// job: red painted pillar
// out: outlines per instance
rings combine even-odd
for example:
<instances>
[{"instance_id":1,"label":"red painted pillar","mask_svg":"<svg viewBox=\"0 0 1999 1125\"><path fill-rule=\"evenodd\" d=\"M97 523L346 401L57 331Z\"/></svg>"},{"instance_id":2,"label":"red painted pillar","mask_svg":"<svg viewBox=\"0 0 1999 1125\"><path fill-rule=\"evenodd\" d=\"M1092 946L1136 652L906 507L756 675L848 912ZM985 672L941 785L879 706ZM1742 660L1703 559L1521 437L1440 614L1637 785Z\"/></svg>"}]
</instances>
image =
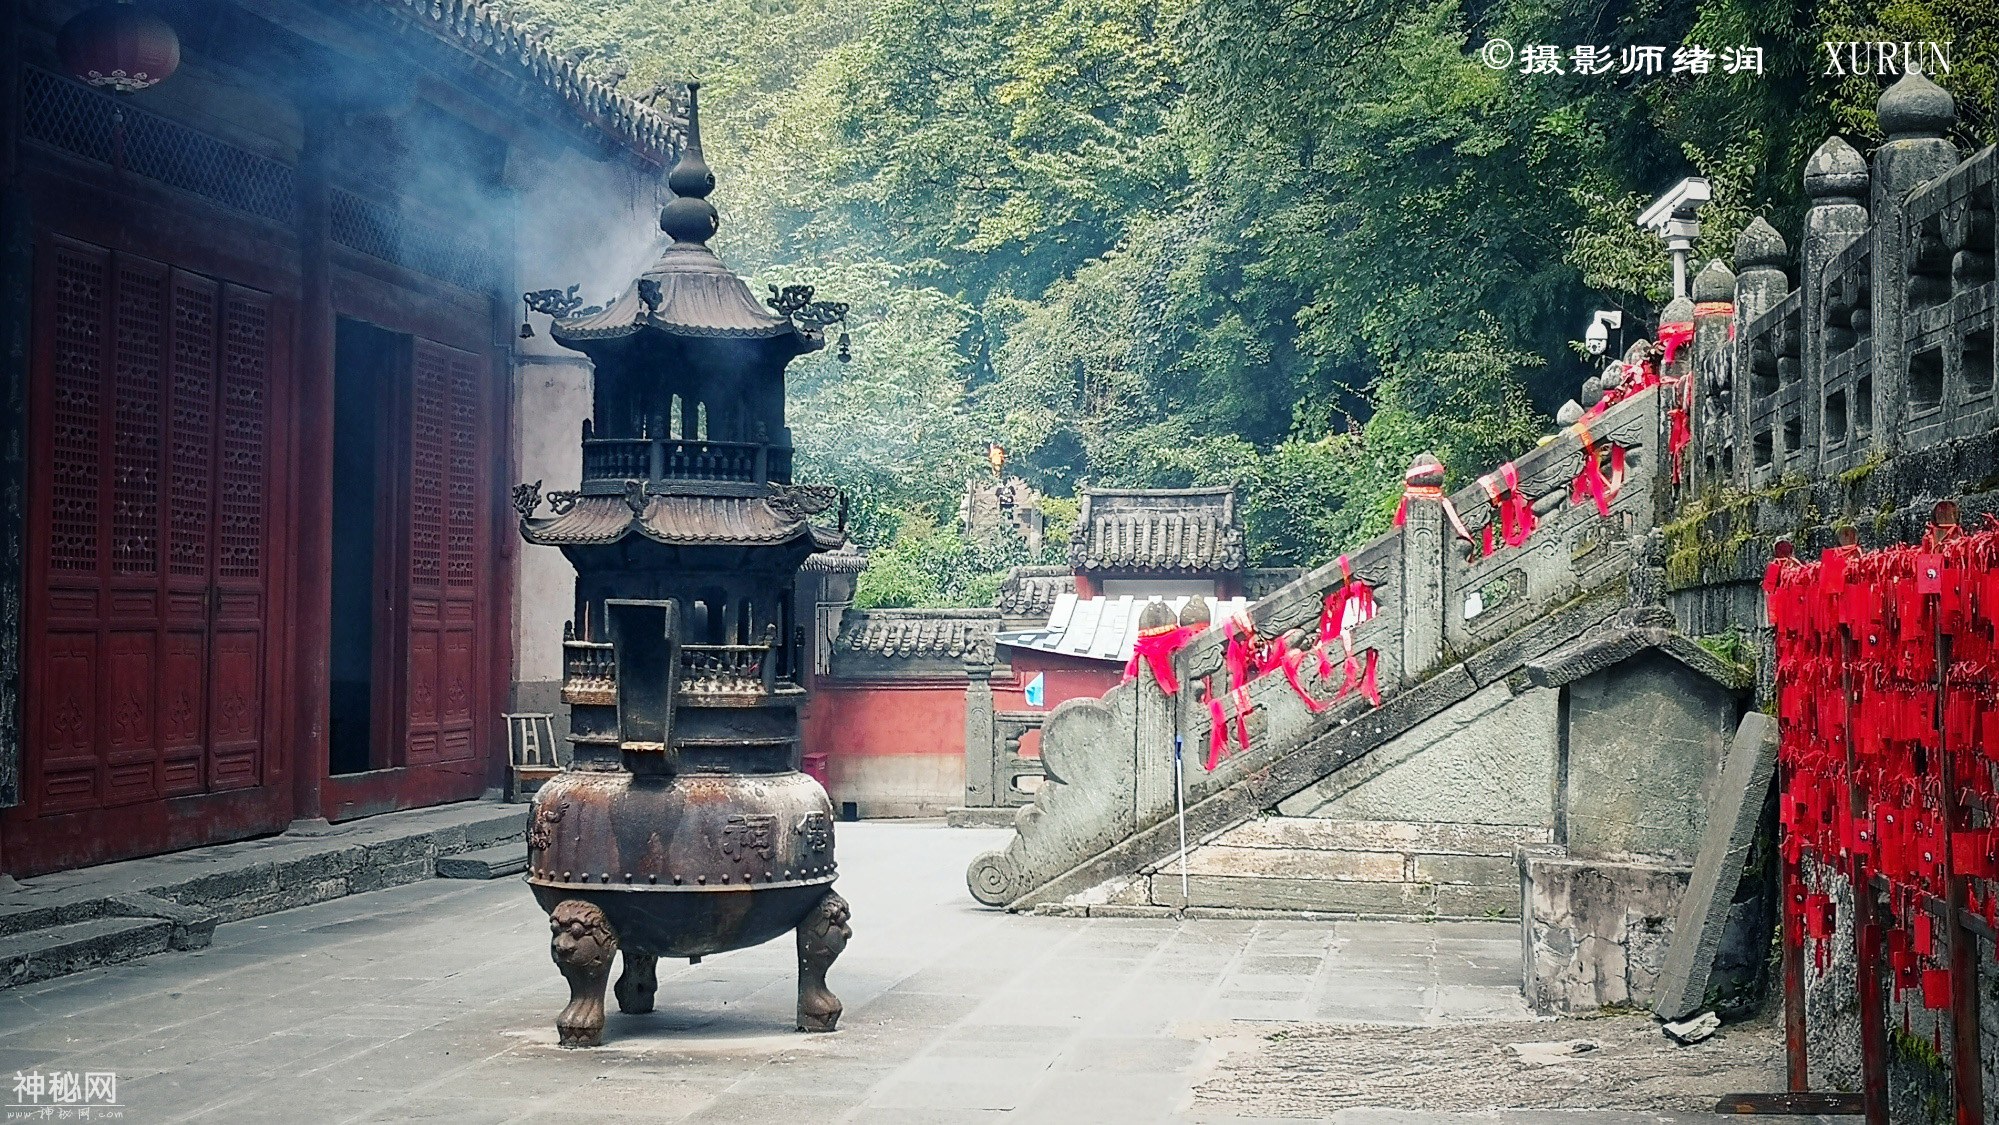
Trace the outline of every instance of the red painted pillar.
<instances>
[{"instance_id":1,"label":"red painted pillar","mask_svg":"<svg viewBox=\"0 0 1999 1125\"><path fill-rule=\"evenodd\" d=\"M329 258L331 196L328 180L332 125L325 110L308 104L303 112L304 137L297 175L299 206L297 229L301 266L297 356L295 512L293 657L295 666L290 763L293 773L293 818L300 821L324 818L320 792L329 763L329 709L335 323Z\"/></svg>"}]
</instances>

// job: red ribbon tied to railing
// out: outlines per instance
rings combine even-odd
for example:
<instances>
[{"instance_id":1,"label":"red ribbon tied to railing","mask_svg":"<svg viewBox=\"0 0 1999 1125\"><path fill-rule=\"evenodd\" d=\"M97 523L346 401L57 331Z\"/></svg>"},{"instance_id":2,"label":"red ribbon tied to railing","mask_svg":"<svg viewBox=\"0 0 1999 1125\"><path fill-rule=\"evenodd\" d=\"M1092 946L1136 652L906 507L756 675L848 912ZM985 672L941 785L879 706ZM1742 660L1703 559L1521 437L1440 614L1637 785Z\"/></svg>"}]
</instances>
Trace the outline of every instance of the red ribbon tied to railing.
<instances>
[{"instance_id":1,"label":"red ribbon tied to railing","mask_svg":"<svg viewBox=\"0 0 1999 1125\"><path fill-rule=\"evenodd\" d=\"M1501 541L1508 547L1516 548L1523 545L1537 525L1532 503L1520 492L1517 467L1510 461L1501 465L1496 473L1479 477L1479 483L1488 496L1501 529ZM1489 522L1482 532L1483 554L1490 555L1495 549L1492 540L1492 528Z\"/></svg>"},{"instance_id":2,"label":"red ribbon tied to railing","mask_svg":"<svg viewBox=\"0 0 1999 1125\"><path fill-rule=\"evenodd\" d=\"M1195 626L1175 626L1152 631L1141 631L1135 640L1133 654L1125 669L1124 680L1128 682L1136 678L1142 666L1149 668L1162 691L1169 695L1177 694L1179 685L1174 667L1174 657L1201 631Z\"/></svg>"},{"instance_id":3,"label":"red ribbon tied to railing","mask_svg":"<svg viewBox=\"0 0 1999 1125\"><path fill-rule=\"evenodd\" d=\"M1611 476L1607 480L1602 471L1601 459L1587 421L1576 423L1575 430L1582 446L1583 466L1573 481L1571 491L1571 502L1580 504L1586 496L1593 501L1600 516L1609 516L1611 501L1623 481L1626 463L1626 453L1622 446L1610 442Z\"/></svg>"}]
</instances>

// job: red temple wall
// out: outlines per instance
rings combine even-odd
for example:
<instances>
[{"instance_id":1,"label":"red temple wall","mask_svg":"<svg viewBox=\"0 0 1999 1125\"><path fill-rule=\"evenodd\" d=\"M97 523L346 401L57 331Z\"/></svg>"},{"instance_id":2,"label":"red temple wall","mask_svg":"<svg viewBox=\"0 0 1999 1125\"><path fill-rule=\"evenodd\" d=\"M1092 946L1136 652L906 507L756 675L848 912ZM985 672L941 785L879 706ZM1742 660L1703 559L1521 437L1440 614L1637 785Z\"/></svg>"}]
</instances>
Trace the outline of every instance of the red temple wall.
<instances>
[{"instance_id":1,"label":"red temple wall","mask_svg":"<svg viewBox=\"0 0 1999 1125\"><path fill-rule=\"evenodd\" d=\"M821 677L802 720L805 752L826 754L830 795L836 807L851 801L863 817L942 816L947 808L963 803L964 782L965 681L850 682Z\"/></svg>"},{"instance_id":2,"label":"red temple wall","mask_svg":"<svg viewBox=\"0 0 1999 1125\"><path fill-rule=\"evenodd\" d=\"M965 679L844 681L823 676L817 682L801 723L805 753L825 755L830 795L836 806L852 802L861 818L937 816L964 802ZM1119 683L1123 668L1114 664L1043 653L1013 651L1013 675L993 679L995 710L1048 710L1070 698L1099 697ZM1024 698L1025 686L1037 674L1044 675L1045 702L1042 708L1029 707Z\"/></svg>"},{"instance_id":3,"label":"red temple wall","mask_svg":"<svg viewBox=\"0 0 1999 1125\"><path fill-rule=\"evenodd\" d=\"M1002 710L1035 710L1024 701L1025 686L1038 674L1044 675L1044 700L1040 710L1052 710L1060 703L1073 698L1097 698L1114 688L1122 679L1123 666L1107 661L1098 661L1029 650L1011 649L1009 658L1014 673L1010 681L994 680L995 708Z\"/></svg>"}]
</instances>

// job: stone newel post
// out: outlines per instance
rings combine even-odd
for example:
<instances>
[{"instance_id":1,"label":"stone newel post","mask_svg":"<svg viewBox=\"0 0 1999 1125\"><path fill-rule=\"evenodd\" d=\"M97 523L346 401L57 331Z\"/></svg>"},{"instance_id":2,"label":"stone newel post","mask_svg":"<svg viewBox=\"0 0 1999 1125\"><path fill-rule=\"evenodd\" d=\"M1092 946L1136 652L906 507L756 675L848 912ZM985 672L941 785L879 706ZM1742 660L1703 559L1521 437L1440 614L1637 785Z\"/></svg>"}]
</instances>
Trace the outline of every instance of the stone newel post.
<instances>
[{"instance_id":1,"label":"stone newel post","mask_svg":"<svg viewBox=\"0 0 1999 1125\"><path fill-rule=\"evenodd\" d=\"M1875 450L1892 454L1908 407L1907 352L1903 345L1903 326L1912 264L1917 252L1918 233L1905 229L1905 199L1913 189L1952 170L1961 158L1956 146L1943 136L1956 120L1952 96L1919 73L1910 72L1884 92L1877 104L1877 117L1888 139L1873 155L1872 214L1876 229L1872 261L1872 362L1875 392L1873 441Z\"/></svg>"},{"instance_id":2,"label":"stone newel post","mask_svg":"<svg viewBox=\"0 0 1999 1125\"><path fill-rule=\"evenodd\" d=\"M1735 275L1717 259L1709 262L1698 274L1692 285L1694 336L1691 346L1690 373L1694 380L1690 396L1683 384L1675 401L1687 404L1693 442L1682 454L1689 488L1696 495L1711 482L1729 478L1739 434L1734 424L1735 369L1729 331L1734 319Z\"/></svg>"},{"instance_id":3,"label":"stone newel post","mask_svg":"<svg viewBox=\"0 0 1999 1125\"><path fill-rule=\"evenodd\" d=\"M1754 320L1777 306L1789 293L1789 279L1785 271L1789 250L1782 236L1764 219L1758 216L1737 239L1734 255L1736 268L1734 338L1731 345L1733 445L1723 469L1737 489L1751 487L1751 459L1748 454L1751 361L1747 328ZM1804 384L1802 395L1805 449L1818 450L1819 374L1808 355L1801 355ZM1807 329L1803 334L1800 348L1809 348L1816 335ZM1803 324L1809 327L1811 312L1803 310Z\"/></svg>"},{"instance_id":4,"label":"stone newel post","mask_svg":"<svg viewBox=\"0 0 1999 1125\"><path fill-rule=\"evenodd\" d=\"M1444 566L1447 530L1442 491L1446 468L1427 452L1418 456L1405 477L1405 505L1402 529L1402 635L1401 670L1404 680L1413 680L1431 669L1443 655L1444 629Z\"/></svg>"},{"instance_id":5,"label":"stone newel post","mask_svg":"<svg viewBox=\"0 0 1999 1125\"><path fill-rule=\"evenodd\" d=\"M965 714L965 805L970 808L996 807L1004 803L999 798L994 741L994 700L991 683L994 666L992 655L975 650L963 661L967 678Z\"/></svg>"}]
</instances>

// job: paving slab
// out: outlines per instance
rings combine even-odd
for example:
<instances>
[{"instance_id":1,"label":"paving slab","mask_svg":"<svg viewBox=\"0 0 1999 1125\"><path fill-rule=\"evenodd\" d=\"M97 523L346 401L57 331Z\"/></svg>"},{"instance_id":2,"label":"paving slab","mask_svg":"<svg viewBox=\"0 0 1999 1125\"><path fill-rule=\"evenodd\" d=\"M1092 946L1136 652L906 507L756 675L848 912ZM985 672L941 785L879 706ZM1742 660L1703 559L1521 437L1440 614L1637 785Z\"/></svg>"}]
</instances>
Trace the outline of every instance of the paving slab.
<instances>
[{"instance_id":1,"label":"paving slab","mask_svg":"<svg viewBox=\"0 0 1999 1125\"><path fill-rule=\"evenodd\" d=\"M164 954L0 992L0 1068L107 1070L120 1074L125 1122L535 1122L580 1116L602 1121L951 1123L1283 1122L1199 1097L1249 1051L1330 1020L1425 1028L1475 1027L1532 1020L1519 998L1516 927L1502 924L1033 917L980 909L966 898L961 873L972 856L1002 843L1005 833L930 823L841 824L842 893L853 903L855 938L828 978L847 1006L839 1033L808 1037L791 1031L795 953L790 939L703 960L660 964L659 1011L642 1017L611 1013L604 1047L586 1052L558 1049L551 1022L568 995L548 956L546 921L519 880L428 880L219 925L210 949ZM1354 1125L1711 1125L1706 1114L1477 1115L1414 1113L1348 1106L1327 1119Z\"/></svg>"}]
</instances>

